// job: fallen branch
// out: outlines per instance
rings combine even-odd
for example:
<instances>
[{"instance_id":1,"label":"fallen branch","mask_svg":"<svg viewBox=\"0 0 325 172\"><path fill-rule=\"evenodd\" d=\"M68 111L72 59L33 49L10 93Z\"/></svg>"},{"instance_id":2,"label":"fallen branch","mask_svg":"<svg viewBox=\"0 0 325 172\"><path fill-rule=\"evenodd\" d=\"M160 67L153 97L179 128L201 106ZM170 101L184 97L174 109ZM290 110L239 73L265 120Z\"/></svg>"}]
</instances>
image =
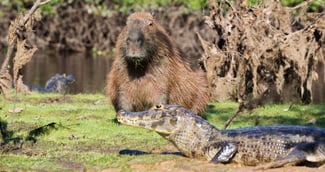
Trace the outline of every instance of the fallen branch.
<instances>
[{"instance_id":1,"label":"fallen branch","mask_svg":"<svg viewBox=\"0 0 325 172\"><path fill-rule=\"evenodd\" d=\"M306 1L301 3L298 5L291 8L293 10L303 7L304 7L309 4L309 3L313 1L314 0L306 0Z\"/></svg>"},{"instance_id":2,"label":"fallen branch","mask_svg":"<svg viewBox=\"0 0 325 172\"><path fill-rule=\"evenodd\" d=\"M226 124L225 124L223 129L226 129L231 123L238 115L238 114L244 110L245 106L243 102L241 103L240 103L238 108L236 112L227 120Z\"/></svg>"}]
</instances>

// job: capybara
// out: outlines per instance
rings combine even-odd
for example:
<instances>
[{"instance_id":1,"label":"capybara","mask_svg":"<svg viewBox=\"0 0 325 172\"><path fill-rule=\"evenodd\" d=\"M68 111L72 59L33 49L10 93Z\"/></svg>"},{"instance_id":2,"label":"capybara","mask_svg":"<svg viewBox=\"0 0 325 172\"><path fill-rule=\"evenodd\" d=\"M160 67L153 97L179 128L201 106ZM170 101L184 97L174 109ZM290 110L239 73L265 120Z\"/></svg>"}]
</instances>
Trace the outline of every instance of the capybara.
<instances>
[{"instance_id":1,"label":"capybara","mask_svg":"<svg viewBox=\"0 0 325 172\"><path fill-rule=\"evenodd\" d=\"M144 12L135 12L128 17L126 25L119 36L116 45L116 56L107 80L105 91L107 95L110 99L116 111L123 109L130 111L140 111L148 109L158 103L183 105L185 107L200 115L204 113L207 104L209 99L208 92L208 86L205 74L200 68L194 69L187 60L181 56L180 52L173 41L162 27L154 19L152 14Z\"/></svg>"}]
</instances>

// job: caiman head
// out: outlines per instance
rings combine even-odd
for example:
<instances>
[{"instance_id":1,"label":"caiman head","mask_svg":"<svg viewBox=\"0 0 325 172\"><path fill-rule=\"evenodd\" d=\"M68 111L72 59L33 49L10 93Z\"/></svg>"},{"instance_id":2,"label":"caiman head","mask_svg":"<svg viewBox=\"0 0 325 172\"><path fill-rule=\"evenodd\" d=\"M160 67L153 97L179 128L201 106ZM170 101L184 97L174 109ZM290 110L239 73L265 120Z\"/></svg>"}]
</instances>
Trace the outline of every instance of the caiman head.
<instances>
[{"instance_id":1,"label":"caiman head","mask_svg":"<svg viewBox=\"0 0 325 172\"><path fill-rule=\"evenodd\" d=\"M117 114L117 119L120 123L128 125L133 126L144 128L155 131L163 136L167 136L174 133L182 128L186 127L191 120L195 120L196 116L193 112L181 106L177 105L164 105L160 104L162 105L157 105L148 110L139 112L129 112L124 110L120 110Z\"/></svg>"}]
</instances>

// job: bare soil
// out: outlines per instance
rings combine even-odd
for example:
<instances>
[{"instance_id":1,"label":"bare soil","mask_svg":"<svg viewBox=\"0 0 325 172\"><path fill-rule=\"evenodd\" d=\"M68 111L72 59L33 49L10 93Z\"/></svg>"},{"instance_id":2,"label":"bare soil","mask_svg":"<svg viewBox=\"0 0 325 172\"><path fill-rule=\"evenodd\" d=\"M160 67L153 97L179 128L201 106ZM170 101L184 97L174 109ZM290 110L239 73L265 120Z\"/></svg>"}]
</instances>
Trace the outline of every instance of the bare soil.
<instances>
[{"instance_id":1,"label":"bare soil","mask_svg":"<svg viewBox=\"0 0 325 172\"><path fill-rule=\"evenodd\" d=\"M261 170L254 170L254 167L242 166L234 164L213 164L206 162L198 161L190 159L180 158L176 158L175 160L171 161L165 161L156 163L152 165L148 165L138 164L135 161L135 165L132 164L131 167L133 171L148 171L163 172L167 171L188 172L214 172L218 171L223 172L225 171L230 172L240 172L244 171L247 172L252 171L279 172L285 172L289 171L294 172L316 172L325 171L325 169L312 168L306 167L284 167L275 169ZM106 169L102 171L108 171L111 169ZM130 163L134 163L134 162L131 161Z\"/></svg>"}]
</instances>

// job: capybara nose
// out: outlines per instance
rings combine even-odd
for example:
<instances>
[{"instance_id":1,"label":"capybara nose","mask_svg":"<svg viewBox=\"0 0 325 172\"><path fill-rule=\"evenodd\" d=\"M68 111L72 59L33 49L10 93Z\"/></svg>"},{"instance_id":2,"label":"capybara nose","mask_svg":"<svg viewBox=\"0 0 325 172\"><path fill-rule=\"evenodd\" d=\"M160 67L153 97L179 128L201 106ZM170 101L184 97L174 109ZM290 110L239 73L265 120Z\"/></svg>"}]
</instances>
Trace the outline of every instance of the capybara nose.
<instances>
[{"instance_id":1,"label":"capybara nose","mask_svg":"<svg viewBox=\"0 0 325 172\"><path fill-rule=\"evenodd\" d=\"M139 31L133 31L129 33L128 37L128 41L133 42L131 43L136 43L140 45L143 43L143 37L144 37L142 33Z\"/></svg>"}]
</instances>

